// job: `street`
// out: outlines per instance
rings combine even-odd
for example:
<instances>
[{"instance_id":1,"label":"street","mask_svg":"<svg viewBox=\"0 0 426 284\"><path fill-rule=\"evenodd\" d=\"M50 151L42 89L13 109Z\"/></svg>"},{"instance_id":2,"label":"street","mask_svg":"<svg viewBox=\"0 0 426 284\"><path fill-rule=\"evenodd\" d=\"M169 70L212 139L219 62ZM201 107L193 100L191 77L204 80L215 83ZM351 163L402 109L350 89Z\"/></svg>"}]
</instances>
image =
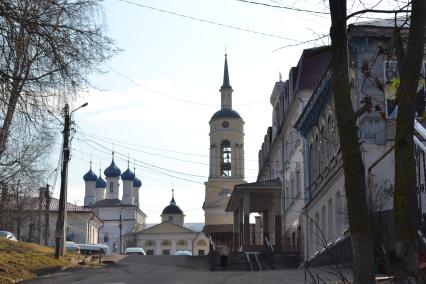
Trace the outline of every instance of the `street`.
<instances>
[{"instance_id":1,"label":"street","mask_svg":"<svg viewBox=\"0 0 426 284\"><path fill-rule=\"evenodd\" d=\"M273 270L252 272L236 271L208 271L207 259L203 257L171 256L129 256L114 264L96 268L89 268L83 267L68 271L58 273L23 282L26 284L36 284L40 283L47 284L59 283L63 284L74 283L85 284L83 283L98 284L105 283L109 284L130 283L242 283L292 283L297 284L308 283L312 283L312 281L305 282L305 271L301 269ZM336 283L337 278L321 269L313 269L311 270L316 276L317 272L326 283ZM351 271L345 270L347 276Z\"/></svg>"}]
</instances>

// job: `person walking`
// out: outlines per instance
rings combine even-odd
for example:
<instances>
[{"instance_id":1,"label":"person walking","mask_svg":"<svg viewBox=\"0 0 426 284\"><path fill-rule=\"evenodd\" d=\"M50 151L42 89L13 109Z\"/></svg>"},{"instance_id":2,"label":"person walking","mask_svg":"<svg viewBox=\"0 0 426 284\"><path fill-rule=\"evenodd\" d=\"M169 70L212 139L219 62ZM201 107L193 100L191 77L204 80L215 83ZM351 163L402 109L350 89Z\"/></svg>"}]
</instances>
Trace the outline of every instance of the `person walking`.
<instances>
[{"instance_id":1,"label":"person walking","mask_svg":"<svg viewBox=\"0 0 426 284\"><path fill-rule=\"evenodd\" d=\"M228 260L229 252L229 250L224 241L223 243L223 240L220 246L220 253L221 265L223 269L226 269Z\"/></svg>"}]
</instances>

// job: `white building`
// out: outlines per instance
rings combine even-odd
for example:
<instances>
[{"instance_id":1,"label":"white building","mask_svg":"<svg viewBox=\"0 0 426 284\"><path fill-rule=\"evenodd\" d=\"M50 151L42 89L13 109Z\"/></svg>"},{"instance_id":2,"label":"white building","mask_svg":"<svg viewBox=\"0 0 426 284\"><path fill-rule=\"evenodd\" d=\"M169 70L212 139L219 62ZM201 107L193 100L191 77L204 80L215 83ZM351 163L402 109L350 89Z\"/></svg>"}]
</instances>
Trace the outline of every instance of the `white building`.
<instances>
[{"instance_id":1,"label":"white building","mask_svg":"<svg viewBox=\"0 0 426 284\"><path fill-rule=\"evenodd\" d=\"M109 167L105 169L104 173L106 178L106 182L101 176L101 172L98 177L91 169L84 175L85 187L85 191L84 206L92 209L99 218L103 221L103 225L99 231L99 242L108 245L112 253L120 253L127 247L135 245L134 233L141 230L145 226L146 215L139 207L139 191L142 183L129 168L122 173L115 163L113 158ZM122 198L119 200L120 184L120 179L123 183Z\"/></svg>"}]
</instances>

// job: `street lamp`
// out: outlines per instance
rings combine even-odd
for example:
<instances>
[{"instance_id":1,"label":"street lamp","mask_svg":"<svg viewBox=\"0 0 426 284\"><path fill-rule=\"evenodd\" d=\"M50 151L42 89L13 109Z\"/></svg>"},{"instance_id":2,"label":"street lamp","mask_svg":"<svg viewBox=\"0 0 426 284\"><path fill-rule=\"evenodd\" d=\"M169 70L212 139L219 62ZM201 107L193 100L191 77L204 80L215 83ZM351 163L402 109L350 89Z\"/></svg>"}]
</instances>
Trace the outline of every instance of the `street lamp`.
<instances>
[{"instance_id":1,"label":"street lamp","mask_svg":"<svg viewBox=\"0 0 426 284\"><path fill-rule=\"evenodd\" d=\"M67 189L68 167L68 163L70 159L70 151L69 142L71 119L71 114L79 109L84 107L88 105L87 102L70 112L68 103L66 104L63 110L64 116L63 144L62 153L62 158L61 183L59 203L59 208L58 217L56 225L55 238L55 258L59 258L60 255L65 255L66 251L66 236L67 214L66 208L67 198Z\"/></svg>"}]
</instances>

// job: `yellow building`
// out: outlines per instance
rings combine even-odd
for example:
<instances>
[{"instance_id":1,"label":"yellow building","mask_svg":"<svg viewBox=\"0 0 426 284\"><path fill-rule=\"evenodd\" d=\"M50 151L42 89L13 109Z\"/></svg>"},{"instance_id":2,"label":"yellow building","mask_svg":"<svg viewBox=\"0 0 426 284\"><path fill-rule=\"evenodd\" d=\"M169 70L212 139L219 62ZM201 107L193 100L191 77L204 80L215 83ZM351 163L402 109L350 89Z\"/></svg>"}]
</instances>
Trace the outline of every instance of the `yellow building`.
<instances>
[{"instance_id":1,"label":"yellow building","mask_svg":"<svg viewBox=\"0 0 426 284\"><path fill-rule=\"evenodd\" d=\"M232 248L233 232L233 213L224 211L235 185L244 183L244 122L240 115L232 108L232 96L233 90L230 84L227 60L227 57L225 53L225 60L223 84L220 90L221 96L221 109L214 114L209 122L210 126L210 163L209 176L208 180L205 184L205 198L203 206L205 213L205 224L204 231L207 236L211 236L214 241L224 241Z\"/></svg>"},{"instance_id":2,"label":"yellow building","mask_svg":"<svg viewBox=\"0 0 426 284\"><path fill-rule=\"evenodd\" d=\"M164 208L161 215L162 222L158 224L147 224L145 229L135 234L136 243L138 247L143 247L147 254L148 255L174 255L180 252L185 252L192 255L203 255L208 254L209 249L208 244L208 240L203 232L197 228L202 228L202 223L194 223L184 224L184 218L185 216L183 212L176 203L174 197L174 190L172 190L172 198L169 205Z\"/></svg>"}]
</instances>

